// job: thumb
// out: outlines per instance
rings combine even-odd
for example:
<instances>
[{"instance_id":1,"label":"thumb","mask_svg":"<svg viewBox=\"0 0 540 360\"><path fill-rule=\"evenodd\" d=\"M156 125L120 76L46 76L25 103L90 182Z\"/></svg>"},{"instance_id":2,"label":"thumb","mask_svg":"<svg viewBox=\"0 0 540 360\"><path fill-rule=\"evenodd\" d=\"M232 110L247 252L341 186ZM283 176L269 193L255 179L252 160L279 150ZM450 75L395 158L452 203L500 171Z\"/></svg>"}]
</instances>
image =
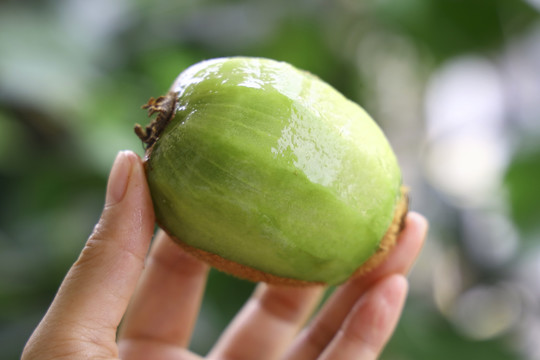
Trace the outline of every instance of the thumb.
<instances>
[{"instance_id":1,"label":"thumb","mask_svg":"<svg viewBox=\"0 0 540 360\"><path fill-rule=\"evenodd\" d=\"M76 262L69 271L46 315L29 341L29 345L35 342L49 342L66 341L63 336L83 342L86 336L89 343L98 344L114 344L116 331L140 276L154 228L154 214L141 159L132 152L120 152L115 161L110 174L107 191L105 208L99 221Z\"/></svg>"}]
</instances>

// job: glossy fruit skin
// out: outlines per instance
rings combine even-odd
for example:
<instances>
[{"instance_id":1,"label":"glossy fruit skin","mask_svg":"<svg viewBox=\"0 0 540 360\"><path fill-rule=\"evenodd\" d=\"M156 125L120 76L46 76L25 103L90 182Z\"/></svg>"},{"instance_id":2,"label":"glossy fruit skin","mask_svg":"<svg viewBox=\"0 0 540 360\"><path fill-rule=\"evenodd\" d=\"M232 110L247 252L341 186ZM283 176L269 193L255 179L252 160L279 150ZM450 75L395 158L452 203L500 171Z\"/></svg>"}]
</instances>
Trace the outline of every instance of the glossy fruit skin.
<instances>
[{"instance_id":1,"label":"glossy fruit skin","mask_svg":"<svg viewBox=\"0 0 540 360\"><path fill-rule=\"evenodd\" d=\"M170 90L176 95L175 113L146 153L147 177L154 204L157 221L170 235L184 243L233 261L279 277L331 284L342 283L376 251L379 243L392 221L395 207L400 197L401 176L399 167L391 148L381 130L363 109L314 76L284 63L267 59L238 57L208 60L194 65L179 75Z\"/></svg>"}]
</instances>

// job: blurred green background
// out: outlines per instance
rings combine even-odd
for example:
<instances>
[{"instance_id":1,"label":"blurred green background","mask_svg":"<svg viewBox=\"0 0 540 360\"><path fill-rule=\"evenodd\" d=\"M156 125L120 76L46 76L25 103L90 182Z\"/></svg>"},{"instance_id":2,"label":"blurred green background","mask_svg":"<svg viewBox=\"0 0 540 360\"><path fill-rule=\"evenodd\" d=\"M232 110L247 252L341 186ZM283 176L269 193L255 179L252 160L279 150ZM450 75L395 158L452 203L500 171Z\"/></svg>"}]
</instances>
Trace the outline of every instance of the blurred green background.
<instances>
[{"instance_id":1,"label":"blurred green background","mask_svg":"<svg viewBox=\"0 0 540 360\"><path fill-rule=\"evenodd\" d=\"M234 55L264 56L286 61L318 75L368 110L386 133L397 154L412 195L412 208L426 215L432 223L428 242L410 277L411 289L404 315L382 358L387 360L480 359L540 359L540 131L540 0L263 0L195 1L62 0L4 1L0 3L0 358L17 359L25 342L44 313L64 275L77 256L100 213L103 202L107 175L116 153L124 148L144 152L132 129L135 122L147 123L145 111L139 109L150 97L163 94L179 72L201 59ZM252 290L252 284L212 271L192 348L200 354L205 353Z\"/></svg>"}]
</instances>

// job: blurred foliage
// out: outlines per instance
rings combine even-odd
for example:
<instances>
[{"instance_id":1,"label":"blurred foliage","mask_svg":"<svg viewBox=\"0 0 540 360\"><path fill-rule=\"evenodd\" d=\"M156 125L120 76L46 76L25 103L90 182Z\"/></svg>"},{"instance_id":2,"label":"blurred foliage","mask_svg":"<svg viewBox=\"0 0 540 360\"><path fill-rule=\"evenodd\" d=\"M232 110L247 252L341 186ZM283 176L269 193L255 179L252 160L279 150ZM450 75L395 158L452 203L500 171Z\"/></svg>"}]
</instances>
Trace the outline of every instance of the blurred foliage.
<instances>
[{"instance_id":1,"label":"blurred foliage","mask_svg":"<svg viewBox=\"0 0 540 360\"><path fill-rule=\"evenodd\" d=\"M513 33L521 31L537 20L538 12L524 2L520 1L492 0L477 0L473 1L457 0L406 0L398 2L386 0L375 2L377 8L376 13L382 22L390 28L405 34L415 42L424 47L441 61L466 52L495 51L505 44L507 37Z\"/></svg>"},{"instance_id":2,"label":"blurred foliage","mask_svg":"<svg viewBox=\"0 0 540 360\"><path fill-rule=\"evenodd\" d=\"M458 358L467 359L481 359L506 360L515 358L515 354L507 349L503 343L495 341L488 341L480 343L460 336L447 322L435 317L422 317L423 311L416 312L409 305L398 328L392 341L385 350L385 355L390 359L399 359L405 355L409 359L424 359L453 360Z\"/></svg>"},{"instance_id":3,"label":"blurred foliage","mask_svg":"<svg viewBox=\"0 0 540 360\"><path fill-rule=\"evenodd\" d=\"M538 191L540 175L540 146L532 151L521 152L516 154L507 170L505 178L508 190L513 219L525 233L539 231L540 223L540 191Z\"/></svg>"},{"instance_id":4,"label":"blurred foliage","mask_svg":"<svg viewBox=\"0 0 540 360\"><path fill-rule=\"evenodd\" d=\"M219 0L185 1L67 0L55 1L0 1L0 226L0 345L3 359L17 359L26 339L43 315L65 273L78 254L101 211L108 172L117 151L127 148L144 152L132 129L135 123L146 123L145 112L139 108L151 96L162 95L179 72L201 59L233 55L263 56L286 61L316 74L365 107L381 123L398 152L405 176L413 191L413 208L429 215L432 232L423 257L411 277L411 296L398 329L382 359L537 359L527 341L527 330L512 323L503 333L480 339L470 336L451 315L459 297L478 284L512 283L517 293L528 287L513 276L522 261L517 254L497 266L487 266L470 253L470 242L478 244L480 237L466 235L487 232L470 231L466 218L495 206L511 213L511 219L522 237L515 241L517 248L524 249L523 239L530 239L526 249L538 249L540 209L540 139L538 127L523 127L516 119L520 106L508 108L507 133L516 142L506 153L509 163L503 185L482 208L456 203L424 175L423 153L428 151L428 139L423 111L426 83L442 66L461 56L475 54L499 65L540 23L537 1L513 0L344 0L336 1L314 0L275 1ZM192 347L203 355L254 288L252 284L212 271ZM537 299L522 306L523 319L529 311L538 316ZM518 95L521 83L504 89L511 99ZM526 151L519 151L523 132L532 140ZM447 262L453 266L439 277L438 266ZM540 113L531 111L532 124L540 123ZM455 252L460 257L454 264L449 260ZM540 69L540 59L531 68ZM454 289L452 279L460 278Z\"/></svg>"}]
</instances>

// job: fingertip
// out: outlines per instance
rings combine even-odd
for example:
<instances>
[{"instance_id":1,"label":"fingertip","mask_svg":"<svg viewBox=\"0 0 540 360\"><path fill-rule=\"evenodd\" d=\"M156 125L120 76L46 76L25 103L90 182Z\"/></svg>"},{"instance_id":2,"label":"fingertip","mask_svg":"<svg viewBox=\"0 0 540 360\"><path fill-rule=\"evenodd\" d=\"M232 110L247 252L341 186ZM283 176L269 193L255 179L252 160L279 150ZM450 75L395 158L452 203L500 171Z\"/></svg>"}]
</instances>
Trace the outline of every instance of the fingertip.
<instances>
[{"instance_id":1,"label":"fingertip","mask_svg":"<svg viewBox=\"0 0 540 360\"><path fill-rule=\"evenodd\" d=\"M135 171L137 171L137 175L140 176L140 175L144 175L144 165L142 160L140 156L134 152L130 150L124 150L119 153L126 157L129 162L133 165Z\"/></svg>"},{"instance_id":2,"label":"fingertip","mask_svg":"<svg viewBox=\"0 0 540 360\"><path fill-rule=\"evenodd\" d=\"M114 241L129 241L136 234L146 238L150 237L154 230L154 215L151 197L148 187L143 163L140 157L134 152L127 150L118 153L112 167L107 186L106 199L103 212L90 238L107 239Z\"/></svg>"},{"instance_id":3,"label":"fingertip","mask_svg":"<svg viewBox=\"0 0 540 360\"><path fill-rule=\"evenodd\" d=\"M408 280L403 274L399 273L394 273L385 278L381 280L382 286L387 290L382 292L390 301L397 299L405 297L408 292L409 284Z\"/></svg>"},{"instance_id":4,"label":"fingertip","mask_svg":"<svg viewBox=\"0 0 540 360\"><path fill-rule=\"evenodd\" d=\"M412 211L407 215L407 220L410 224L414 225L415 228L419 229L421 233L426 234L427 232L429 227L429 223L426 217L425 217L421 214L417 212Z\"/></svg>"},{"instance_id":5,"label":"fingertip","mask_svg":"<svg viewBox=\"0 0 540 360\"><path fill-rule=\"evenodd\" d=\"M120 187L120 184L116 184L116 182L121 183L125 181L124 197L119 199L118 203L123 200L128 191L131 191L133 187L137 190L143 192L148 190L146 180L144 165L141 158L137 154L130 150L123 150L118 153L112 168L109 181L114 186ZM113 177L119 173L118 180ZM116 171L117 165L122 170ZM120 172L124 169L124 173ZM125 176L125 179L120 177Z\"/></svg>"},{"instance_id":6,"label":"fingertip","mask_svg":"<svg viewBox=\"0 0 540 360\"><path fill-rule=\"evenodd\" d=\"M405 254L415 258L422 249L428 230L428 221L424 216L416 212L409 212L407 215L405 226L402 232L400 233L397 247L406 247L407 250Z\"/></svg>"},{"instance_id":7,"label":"fingertip","mask_svg":"<svg viewBox=\"0 0 540 360\"><path fill-rule=\"evenodd\" d=\"M128 182L132 167L132 162L125 152L119 152L116 157L110 172L107 186L106 201L106 206L111 206L121 201L124 197L127 188Z\"/></svg>"},{"instance_id":8,"label":"fingertip","mask_svg":"<svg viewBox=\"0 0 540 360\"><path fill-rule=\"evenodd\" d=\"M128 175L124 197L118 203L106 205L103 217L107 218L104 222L108 224L107 228L109 231L107 237L124 243L123 248L131 250L143 256L147 252L150 240L154 232L155 219L152 201L146 178L144 165L140 157L132 151L127 150L119 153L119 157L130 166L130 171Z\"/></svg>"},{"instance_id":9,"label":"fingertip","mask_svg":"<svg viewBox=\"0 0 540 360\"><path fill-rule=\"evenodd\" d=\"M144 207L144 210L151 213L153 220L153 209L151 197L147 182L144 164L141 158L135 153L131 151L124 151L125 155L132 165L132 172L129 180L128 191L130 194L130 201L135 201L140 203L140 206Z\"/></svg>"}]
</instances>

